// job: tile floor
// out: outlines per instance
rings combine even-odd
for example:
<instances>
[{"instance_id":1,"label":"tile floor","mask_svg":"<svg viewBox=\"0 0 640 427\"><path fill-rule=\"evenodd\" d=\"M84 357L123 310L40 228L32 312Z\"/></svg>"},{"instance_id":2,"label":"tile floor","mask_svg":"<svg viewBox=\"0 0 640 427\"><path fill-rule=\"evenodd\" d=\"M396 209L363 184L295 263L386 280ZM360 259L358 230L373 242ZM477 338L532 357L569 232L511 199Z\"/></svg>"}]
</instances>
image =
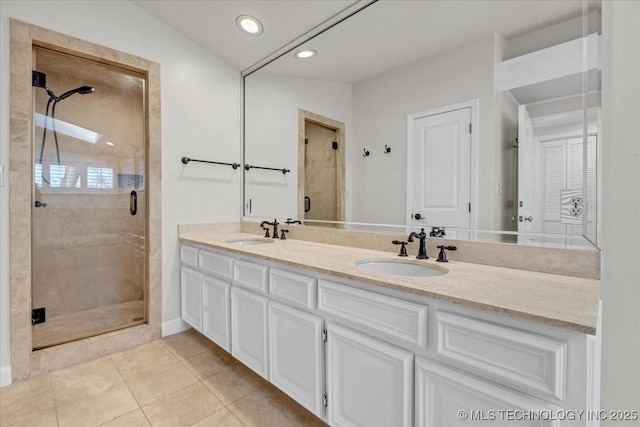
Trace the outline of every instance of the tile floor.
<instances>
[{"instance_id":1,"label":"tile floor","mask_svg":"<svg viewBox=\"0 0 640 427\"><path fill-rule=\"evenodd\" d=\"M45 323L33 325L32 330L32 344L34 349L39 349L98 335L144 323L144 300L135 300L127 302L54 317L48 317Z\"/></svg>"},{"instance_id":2,"label":"tile floor","mask_svg":"<svg viewBox=\"0 0 640 427\"><path fill-rule=\"evenodd\" d=\"M265 426L308 427L325 426L323 422L259 376L251 371L223 350L192 329L131 349L76 366L24 381L0 389L0 427L95 426L169 426L173 427L188 426L206 427Z\"/></svg>"}]
</instances>

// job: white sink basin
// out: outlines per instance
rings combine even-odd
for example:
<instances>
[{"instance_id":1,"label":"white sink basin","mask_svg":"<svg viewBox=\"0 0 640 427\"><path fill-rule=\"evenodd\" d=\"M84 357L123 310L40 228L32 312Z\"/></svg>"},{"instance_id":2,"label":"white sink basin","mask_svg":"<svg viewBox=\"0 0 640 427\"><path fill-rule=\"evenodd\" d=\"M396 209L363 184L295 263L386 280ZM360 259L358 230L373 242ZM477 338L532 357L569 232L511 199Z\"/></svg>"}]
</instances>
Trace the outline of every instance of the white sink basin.
<instances>
[{"instance_id":1,"label":"white sink basin","mask_svg":"<svg viewBox=\"0 0 640 427\"><path fill-rule=\"evenodd\" d=\"M272 240L265 238L249 238L247 239L241 239L229 240L225 241L225 243L241 245L259 245L273 243L273 240Z\"/></svg>"},{"instance_id":2,"label":"white sink basin","mask_svg":"<svg viewBox=\"0 0 640 427\"><path fill-rule=\"evenodd\" d=\"M394 275L407 276L416 276L420 277L437 276L445 274L449 271L427 265L398 260L380 259L367 259L363 260L357 261L354 263L359 267L366 270L371 271Z\"/></svg>"}]
</instances>

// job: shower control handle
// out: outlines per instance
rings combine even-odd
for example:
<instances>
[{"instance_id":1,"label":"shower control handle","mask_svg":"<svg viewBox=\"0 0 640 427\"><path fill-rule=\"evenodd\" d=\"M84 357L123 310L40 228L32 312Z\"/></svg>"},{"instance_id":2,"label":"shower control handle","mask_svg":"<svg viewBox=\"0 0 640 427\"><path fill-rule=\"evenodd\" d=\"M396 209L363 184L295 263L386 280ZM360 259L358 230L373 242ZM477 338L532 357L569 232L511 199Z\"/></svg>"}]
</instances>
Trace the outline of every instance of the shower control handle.
<instances>
[{"instance_id":1,"label":"shower control handle","mask_svg":"<svg viewBox=\"0 0 640 427\"><path fill-rule=\"evenodd\" d=\"M131 191L130 196L130 211L131 215L136 215L137 211L137 195L136 191Z\"/></svg>"}]
</instances>

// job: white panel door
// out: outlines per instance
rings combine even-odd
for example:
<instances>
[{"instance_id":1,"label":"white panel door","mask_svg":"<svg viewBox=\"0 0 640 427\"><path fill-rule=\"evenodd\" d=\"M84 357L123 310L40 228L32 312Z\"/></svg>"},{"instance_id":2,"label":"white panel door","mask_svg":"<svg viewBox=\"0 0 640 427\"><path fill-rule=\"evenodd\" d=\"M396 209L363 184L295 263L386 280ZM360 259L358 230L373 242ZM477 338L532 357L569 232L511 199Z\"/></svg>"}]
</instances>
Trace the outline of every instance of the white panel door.
<instances>
[{"instance_id":1,"label":"white panel door","mask_svg":"<svg viewBox=\"0 0 640 427\"><path fill-rule=\"evenodd\" d=\"M410 133L409 158L411 169L409 180L409 194L410 200L408 204L409 214L408 224L415 225L444 226L462 228L470 228L471 178L471 108L463 108L458 110L412 118L409 124Z\"/></svg>"},{"instance_id":2,"label":"white panel door","mask_svg":"<svg viewBox=\"0 0 640 427\"><path fill-rule=\"evenodd\" d=\"M186 267L181 267L181 318L199 332L202 332L202 303L201 280L201 273Z\"/></svg>"},{"instance_id":3,"label":"white panel door","mask_svg":"<svg viewBox=\"0 0 640 427\"><path fill-rule=\"evenodd\" d=\"M263 377L268 380L268 347L267 336L268 330L267 307L267 298L242 289L232 285L231 294L231 317L232 355Z\"/></svg>"},{"instance_id":4,"label":"white panel door","mask_svg":"<svg viewBox=\"0 0 640 427\"><path fill-rule=\"evenodd\" d=\"M269 316L269 326L270 374L271 382L285 392L300 404L319 417L323 416L322 396L323 392L323 361L322 357L323 349L322 336L323 318L270 301L268 310Z\"/></svg>"},{"instance_id":5,"label":"white panel door","mask_svg":"<svg viewBox=\"0 0 640 427\"><path fill-rule=\"evenodd\" d=\"M202 275L202 288L203 314L202 331L204 335L229 352L231 348L230 325L230 292L231 284L227 282L206 275Z\"/></svg>"},{"instance_id":6,"label":"white panel door","mask_svg":"<svg viewBox=\"0 0 640 427\"><path fill-rule=\"evenodd\" d=\"M471 426L554 427L562 425L562 421L554 420L525 419L523 415L517 419L509 419L509 414L540 413L544 411L558 414L560 407L475 378L425 359L417 358L415 383L416 395L416 427L466 427Z\"/></svg>"},{"instance_id":7,"label":"white panel door","mask_svg":"<svg viewBox=\"0 0 640 427\"><path fill-rule=\"evenodd\" d=\"M390 427L412 426L413 390L413 354L399 348L337 325L328 325L327 363L328 418L330 426Z\"/></svg>"}]
</instances>

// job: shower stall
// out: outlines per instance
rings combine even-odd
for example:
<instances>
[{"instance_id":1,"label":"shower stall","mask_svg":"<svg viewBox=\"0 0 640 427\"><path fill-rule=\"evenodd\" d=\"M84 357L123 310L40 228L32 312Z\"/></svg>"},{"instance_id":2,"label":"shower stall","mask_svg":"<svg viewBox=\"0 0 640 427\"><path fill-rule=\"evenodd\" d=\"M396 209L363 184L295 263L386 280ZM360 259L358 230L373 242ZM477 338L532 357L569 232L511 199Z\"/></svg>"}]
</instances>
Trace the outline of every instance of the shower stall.
<instances>
[{"instance_id":1,"label":"shower stall","mask_svg":"<svg viewBox=\"0 0 640 427\"><path fill-rule=\"evenodd\" d=\"M33 142L32 275L32 348L36 350L141 324L147 322L147 208L146 184L147 158L145 118L145 76L109 65L34 46L33 53Z\"/></svg>"}]
</instances>

